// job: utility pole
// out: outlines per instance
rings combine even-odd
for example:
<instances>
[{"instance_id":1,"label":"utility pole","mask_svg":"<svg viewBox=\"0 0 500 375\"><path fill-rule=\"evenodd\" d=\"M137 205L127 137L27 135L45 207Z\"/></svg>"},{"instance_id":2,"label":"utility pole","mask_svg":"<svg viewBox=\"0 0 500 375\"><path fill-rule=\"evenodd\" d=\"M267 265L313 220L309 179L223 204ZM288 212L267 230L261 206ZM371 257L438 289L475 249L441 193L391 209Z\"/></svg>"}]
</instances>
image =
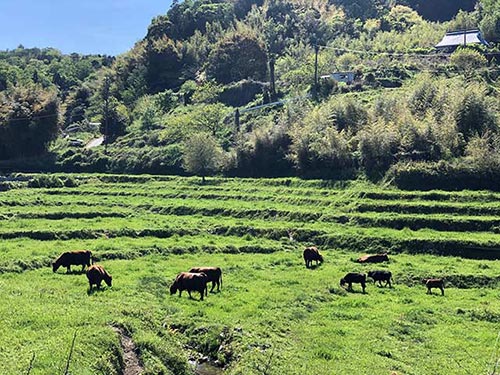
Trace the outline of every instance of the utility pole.
<instances>
[{"instance_id":1,"label":"utility pole","mask_svg":"<svg viewBox=\"0 0 500 375\"><path fill-rule=\"evenodd\" d=\"M104 108L104 136L105 154L107 155L108 136L109 118L109 107L110 85L110 80L109 76L106 76L104 82L103 90Z\"/></svg>"},{"instance_id":2,"label":"utility pole","mask_svg":"<svg viewBox=\"0 0 500 375\"><path fill-rule=\"evenodd\" d=\"M237 133L240 129L240 112L238 108L237 108L234 114L235 128Z\"/></svg>"},{"instance_id":3,"label":"utility pole","mask_svg":"<svg viewBox=\"0 0 500 375\"><path fill-rule=\"evenodd\" d=\"M314 81L313 96L316 101L318 98L318 61L319 47L316 43L314 47L315 49L315 62Z\"/></svg>"},{"instance_id":4,"label":"utility pole","mask_svg":"<svg viewBox=\"0 0 500 375\"><path fill-rule=\"evenodd\" d=\"M270 81L270 86L271 98L271 102L275 100L276 96L275 76L275 60L273 55L272 54L269 61Z\"/></svg>"},{"instance_id":5,"label":"utility pole","mask_svg":"<svg viewBox=\"0 0 500 375\"><path fill-rule=\"evenodd\" d=\"M465 17L464 18L464 47L466 47L467 43L466 37L467 33L467 21Z\"/></svg>"}]
</instances>

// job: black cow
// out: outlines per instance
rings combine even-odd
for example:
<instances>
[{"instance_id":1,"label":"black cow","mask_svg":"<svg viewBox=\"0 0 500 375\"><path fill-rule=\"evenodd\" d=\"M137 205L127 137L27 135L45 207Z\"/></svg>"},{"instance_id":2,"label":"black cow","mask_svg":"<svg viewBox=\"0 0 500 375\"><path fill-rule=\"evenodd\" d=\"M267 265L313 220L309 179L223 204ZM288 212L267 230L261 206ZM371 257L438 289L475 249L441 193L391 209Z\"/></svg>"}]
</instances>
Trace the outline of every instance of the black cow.
<instances>
[{"instance_id":1,"label":"black cow","mask_svg":"<svg viewBox=\"0 0 500 375\"><path fill-rule=\"evenodd\" d=\"M304 250L303 255L303 257L305 261L306 268L308 268L312 265L312 261L316 261L316 265L318 265L318 262L321 263L323 262L323 257L316 247L312 246L314 247L308 247Z\"/></svg>"},{"instance_id":2,"label":"black cow","mask_svg":"<svg viewBox=\"0 0 500 375\"><path fill-rule=\"evenodd\" d=\"M353 283L357 283L361 284L362 289L363 293L365 293L366 281L366 274L362 273L348 273L340 280L340 284L343 288L345 284L348 284L348 290L352 291L352 285Z\"/></svg>"},{"instance_id":3,"label":"black cow","mask_svg":"<svg viewBox=\"0 0 500 375\"><path fill-rule=\"evenodd\" d=\"M58 268L62 266L67 268L67 273L71 272L71 265L82 265L82 273L87 265L88 268L91 264L92 255L91 251L81 250L77 251L66 252L60 255L52 264L53 272L57 272Z\"/></svg>"},{"instance_id":4,"label":"black cow","mask_svg":"<svg viewBox=\"0 0 500 375\"><path fill-rule=\"evenodd\" d=\"M194 267L189 270L190 273L204 273L206 274L208 278L208 282L212 282L212 287L210 292L213 292L216 284L217 286L217 291L219 292L222 285L222 273L221 268L217 267Z\"/></svg>"},{"instance_id":5,"label":"black cow","mask_svg":"<svg viewBox=\"0 0 500 375\"><path fill-rule=\"evenodd\" d=\"M183 290L187 290L190 298L192 298L191 291L198 291L202 297L200 298L203 302L204 294L208 297L208 289L207 285L208 281L208 276L204 273L198 273L180 272L177 276L170 288L171 295L175 294L179 289L179 296L180 298Z\"/></svg>"},{"instance_id":6,"label":"black cow","mask_svg":"<svg viewBox=\"0 0 500 375\"><path fill-rule=\"evenodd\" d=\"M379 286L382 287L382 281L385 281L385 286L390 285L388 286L392 288L391 281L392 277L392 273L390 271L382 270L378 270L374 271L369 271L368 273L368 277L373 279L374 283L377 281L379 282Z\"/></svg>"}]
</instances>

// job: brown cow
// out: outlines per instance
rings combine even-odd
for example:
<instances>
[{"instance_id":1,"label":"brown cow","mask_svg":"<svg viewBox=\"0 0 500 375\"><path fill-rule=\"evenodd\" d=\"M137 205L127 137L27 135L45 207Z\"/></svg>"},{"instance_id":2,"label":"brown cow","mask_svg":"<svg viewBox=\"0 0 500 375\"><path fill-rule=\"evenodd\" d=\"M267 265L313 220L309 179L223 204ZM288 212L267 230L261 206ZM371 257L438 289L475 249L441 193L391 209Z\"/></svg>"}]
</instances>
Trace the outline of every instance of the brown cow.
<instances>
[{"instance_id":1,"label":"brown cow","mask_svg":"<svg viewBox=\"0 0 500 375\"><path fill-rule=\"evenodd\" d=\"M362 288L363 293L365 293L366 281L366 275L363 273L348 273L340 280L340 284L343 288L345 284L348 284L348 290L352 291L352 284L355 283L360 283Z\"/></svg>"},{"instance_id":2,"label":"brown cow","mask_svg":"<svg viewBox=\"0 0 500 375\"><path fill-rule=\"evenodd\" d=\"M323 257L316 247L312 246L313 247L307 247L303 252L303 257L305 261L306 268L310 268L311 264L312 266L312 261L316 261L316 265L318 265L318 262L321 263L324 261Z\"/></svg>"},{"instance_id":3,"label":"brown cow","mask_svg":"<svg viewBox=\"0 0 500 375\"><path fill-rule=\"evenodd\" d=\"M62 266L67 268L67 273L71 272L71 265L82 265L82 273L87 265L89 268L91 264L92 255L91 251L81 250L77 251L66 252L60 255L52 264L53 272L57 272L58 268Z\"/></svg>"},{"instance_id":4,"label":"brown cow","mask_svg":"<svg viewBox=\"0 0 500 375\"><path fill-rule=\"evenodd\" d=\"M216 284L217 286L217 291L219 292L222 285L222 273L221 268L217 267L194 267L189 270L190 273L204 273L206 274L208 278L208 282L212 282L212 287L210 292L213 292Z\"/></svg>"},{"instance_id":5,"label":"brown cow","mask_svg":"<svg viewBox=\"0 0 500 375\"><path fill-rule=\"evenodd\" d=\"M99 290L103 280L110 288L112 285L112 277L102 266L98 265L93 265L88 268L86 275L89 282L90 292L92 289L92 285L96 285Z\"/></svg>"},{"instance_id":6,"label":"brown cow","mask_svg":"<svg viewBox=\"0 0 500 375\"><path fill-rule=\"evenodd\" d=\"M441 290L441 294L444 295L444 280L442 279L424 279L423 281L425 284L427 288L427 294L432 294L432 288L437 288Z\"/></svg>"},{"instance_id":7,"label":"brown cow","mask_svg":"<svg viewBox=\"0 0 500 375\"><path fill-rule=\"evenodd\" d=\"M384 254L371 254L362 256L358 258L357 262L362 263L379 263L384 262L389 260L387 253L382 253Z\"/></svg>"},{"instance_id":8,"label":"brown cow","mask_svg":"<svg viewBox=\"0 0 500 375\"><path fill-rule=\"evenodd\" d=\"M179 289L179 296L180 298L183 290L187 290L190 298L192 298L191 291L196 291L200 292L201 297L201 301L203 301L204 295L208 296L208 289L207 285L208 281L208 276L204 273L198 273L180 272L177 276L170 288L171 295L175 294Z\"/></svg>"}]
</instances>

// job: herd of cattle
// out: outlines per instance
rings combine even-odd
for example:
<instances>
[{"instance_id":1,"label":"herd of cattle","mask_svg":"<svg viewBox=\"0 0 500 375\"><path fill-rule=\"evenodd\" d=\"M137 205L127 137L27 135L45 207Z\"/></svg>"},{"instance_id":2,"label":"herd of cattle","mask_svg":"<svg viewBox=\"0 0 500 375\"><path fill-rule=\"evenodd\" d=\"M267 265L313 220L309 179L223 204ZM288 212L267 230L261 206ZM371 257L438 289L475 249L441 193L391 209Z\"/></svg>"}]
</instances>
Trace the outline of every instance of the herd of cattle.
<instances>
[{"instance_id":1,"label":"herd of cattle","mask_svg":"<svg viewBox=\"0 0 500 375\"><path fill-rule=\"evenodd\" d=\"M171 295L175 294L178 290L180 297L185 289L192 299L191 292L199 292L202 300L208 295L208 283L212 283L211 293L213 292L216 285L219 292L222 285L222 272L220 267L195 267L186 272L182 272L177 275L170 288ZM82 265L82 273L87 266L86 274L89 284L89 290L91 292L94 284L99 290L103 281L111 288L112 282L112 277L101 265L93 264L91 251L76 251L66 252L60 255L52 264L53 272L55 272L61 267L66 267L68 273L71 272L71 265ZM365 292L367 277L366 273L350 272L345 275L340 281L340 285L345 288L346 283L348 291L352 291L352 284L360 284L363 292ZM303 252L303 257L305 262L306 268L312 267L313 260L318 265L324 261L323 257L316 247L307 247ZM392 287L391 281L393 281L391 272L386 270L375 270L368 272L368 278L372 279L375 284L378 280L380 287L384 281L386 286ZM370 254L358 258L358 263L379 263L389 261L388 254ZM427 293L432 295L432 289L436 288L441 290L441 294L444 295L444 283L443 279L424 279L423 281L427 288Z\"/></svg>"},{"instance_id":2,"label":"herd of cattle","mask_svg":"<svg viewBox=\"0 0 500 375\"><path fill-rule=\"evenodd\" d=\"M391 281L393 281L391 272L386 270L376 270L372 271L369 271L367 276L365 273L353 272L348 273L340 280L340 284L343 288L347 283L348 287L348 290L352 291L352 284L356 283L361 285L363 293L365 292L367 277L372 279L374 283L379 282L380 287L384 281L386 286L392 287ZM324 258L315 246L311 247L307 247L302 254L305 262L306 268L310 268L314 260L317 264L323 262ZM386 253L382 254L373 254L365 255L357 259L357 263L380 263L389 261L389 256ZM432 288L440 289L442 295L444 295L444 280L431 278L422 280L426 286L428 294L432 294Z\"/></svg>"}]
</instances>

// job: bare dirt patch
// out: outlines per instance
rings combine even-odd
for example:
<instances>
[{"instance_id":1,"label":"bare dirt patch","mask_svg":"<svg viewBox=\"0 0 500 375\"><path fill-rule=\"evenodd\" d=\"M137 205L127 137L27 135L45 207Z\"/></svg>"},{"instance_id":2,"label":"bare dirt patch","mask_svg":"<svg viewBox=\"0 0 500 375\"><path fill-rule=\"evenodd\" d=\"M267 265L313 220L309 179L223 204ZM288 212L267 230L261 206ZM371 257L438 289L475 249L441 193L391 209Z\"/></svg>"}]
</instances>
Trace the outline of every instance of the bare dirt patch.
<instances>
[{"instance_id":1,"label":"bare dirt patch","mask_svg":"<svg viewBox=\"0 0 500 375\"><path fill-rule=\"evenodd\" d=\"M141 375L144 373L144 369L137 354L137 348L135 344L131 338L123 328L119 327L113 327L114 331L119 335L121 345L123 352L123 360L124 366L123 370L122 375Z\"/></svg>"}]
</instances>

